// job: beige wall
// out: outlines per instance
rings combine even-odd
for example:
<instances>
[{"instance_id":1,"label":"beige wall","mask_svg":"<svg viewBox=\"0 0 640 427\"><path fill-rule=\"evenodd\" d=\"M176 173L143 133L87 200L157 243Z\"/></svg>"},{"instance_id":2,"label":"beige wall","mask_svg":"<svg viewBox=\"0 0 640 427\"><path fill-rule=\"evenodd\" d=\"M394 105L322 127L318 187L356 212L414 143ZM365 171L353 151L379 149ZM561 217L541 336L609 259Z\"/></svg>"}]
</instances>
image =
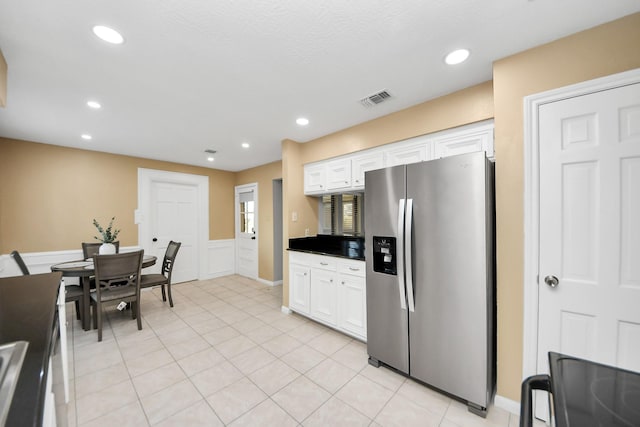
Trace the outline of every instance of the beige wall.
<instances>
[{"instance_id":1,"label":"beige wall","mask_svg":"<svg viewBox=\"0 0 640 427\"><path fill-rule=\"evenodd\" d=\"M0 253L7 253L14 249L25 252L32 252L79 249L81 241L92 241L96 231L92 224L93 217L103 224L115 215L115 225L122 230L118 238L123 245L138 245L138 231L134 221L134 211L137 207L137 173L138 167L209 176L209 205L209 239L232 239L234 219L233 209L235 173L171 163L15 140L0 138Z\"/></svg>"},{"instance_id":2,"label":"beige wall","mask_svg":"<svg viewBox=\"0 0 640 427\"><path fill-rule=\"evenodd\" d=\"M236 173L235 185L241 185L253 183L258 183L258 237L259 267L258 276L262 279L269 281L273 281L274 276L273 265L274 261L273 246L274 237L273 232L274 225L273 210L273 180L282 178L282 162L278 161ZM287 246L283 241L283 246Z\"/></svg>"},{"instance_id":3,"label":"beige wall","mask_svg":"<svg viewBox=\"0 0 640 427\"><path fill-rule=\"evenodd\" d=\"M494 66L496 175L498 273L498 393L502 396L519 401L522 373L523 315L523 98L528 95L640 67L640 14L635 14L624 18L518 54L496 62Z\"/></svg>"},{"instance_id":4,"label":"beige wall","mask_svg":"<svg viewBox=\"0 0 640 427\"><path fill-rule=\"evenodd\" d=\"M5 107L7 100L7 81L8 75L7 77L8 70L6 61L0 49L0 107Z\"/></svg>"}]
</instances>

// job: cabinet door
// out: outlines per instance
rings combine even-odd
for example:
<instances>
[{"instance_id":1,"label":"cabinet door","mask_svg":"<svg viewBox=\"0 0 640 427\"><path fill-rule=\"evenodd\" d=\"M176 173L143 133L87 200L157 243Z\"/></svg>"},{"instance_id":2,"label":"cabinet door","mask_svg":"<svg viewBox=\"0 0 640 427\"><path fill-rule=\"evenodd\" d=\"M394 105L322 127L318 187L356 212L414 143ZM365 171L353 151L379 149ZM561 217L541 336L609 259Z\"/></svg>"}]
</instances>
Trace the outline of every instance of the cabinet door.
<instances>
[{"instance_id":1,"label":"cabinet door","mask_svg":"<svg viewBox=\"0 0 640 427\"><path fill-rule=\"evenodd\" d=\"M341 159L327 163L326 176L326 184L327 190L347 189L351 187L351 159Z\"/></svg>"},{"instance_id":2,"label":"cabinet door","mask_svg":"<svg viewBox=\"0 0 640 427\"><path fill-rule=\"evenodd\" d=\"M434 158L439 158L468 153L484 151L489 158L493 157L493 125L486 125L476 129L467 129L463 130L439 137L433 138Z\"/></svg>"},{"instance_id":3,"label":"cabinet door","mask_svg":"<svg viewBox=\"0 0 640 427\"><path fill-rule=\"evenodd\" d=\"M365 172L372 170L384 168L384 159L382 151L368 155L359 157L352 159L352 188L357 189L363 189L365 185Z\"/></svg>"},{"instance_id":4,"label":"cabinet door","mask_svg":"<svg viewBox=\"0 0 640 427\"><path fill-rule=\"evenodd\" d=\"M365 278L356 276L340 274L339 278L338 295L339 306L338 327L354 335L366 340L366 291Z\"/></svg>"},{"instance_id":5,"label":"cabinet door","mask_svg":"<svg viewBox=\"0 0 640 427\"><path fill-rule=\"evenodd\" d=\"M421 142L421 143L393 148L386 152L386 166L393 166L414 163L428 160L427 153L427 142Z\"/></svg>"},{"instance_id":6,"label":"cabinet door","mask_svg":"<svg viewBox=\"0 0 640 427\"><path fill-rule=\"evenodd\" d=\"M292 310L308 315L310 312L310 268L304 265L290 264L290 288L289 305Z\"/></svg>"},{"instance_id":7,"label":"cabinet door","mask_svg":"<svg viewBox=\"0 0 640 427\"><path fill-rule=\"evenodd\" d=\"M312 269L311 290L311 306L310 315L314 318L329 325L336 326L337 322L337 290L336 279L337 273L325 270L316 269Z\"/></svg>"},{"instance_id":8,"label":"cabinet door","mask_svg":"<svg viewBox=\"0 0 640 427\"><path fill-rule=\"evenodd\" d=\"M312 165L304 165L304 194L316 194L321 193L327 189L325 189L326 173L326 164L316 164Z\"/></svg>"}]
</instances>

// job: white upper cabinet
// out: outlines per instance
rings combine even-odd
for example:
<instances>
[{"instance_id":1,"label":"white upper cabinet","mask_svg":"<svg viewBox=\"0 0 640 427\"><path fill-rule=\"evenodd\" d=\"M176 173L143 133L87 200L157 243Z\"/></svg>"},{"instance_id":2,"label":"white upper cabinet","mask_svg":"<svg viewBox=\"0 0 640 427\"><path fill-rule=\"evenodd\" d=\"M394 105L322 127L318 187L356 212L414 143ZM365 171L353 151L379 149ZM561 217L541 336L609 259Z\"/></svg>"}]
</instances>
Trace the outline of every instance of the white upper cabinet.
<instances>
[{"instance_id":1,"label":"white upper cabinet","mask_svg":"<svg viewBox=\"0 0 640 427\"><path fill-rule=\"evenodd\" d=\"M355 157L351 160L352 186L355 189L364 189L365 181L365 172L372 170L384 168L384 156L382 151L376 151L372 153Z\"/></svg>"},{"instance_id":2,"label":"white upper cabinet","mask_svg":"<svg viewBox=\"0 0 640 427\"><path fill-rule=\"evenodd\" d=\"M304 194L309 195L317 195L355 191L362 191L365 185L364 176L366 171L388 167L425 161L466 153L484 151L489 159L494 159L494 130L493 120L489 120L439 132L434 134L424 135L351 154L304 165Z\"/></svg>"},{"instance_id":3,"label":"white upper cabinet","mask_svg":"<svg viewBox=\"0 0 640 427\"><path fill-rule=\"evenodd\" d=\"M391 148L385 152L385 166L389 167L394 166L419 162L428 160L428 148L426 142L420 142L412 144L406 146L402 145Z\"/></svg>"},{"instance_id":4,"label":"white upper cabinet","mask_svg":"<svg viewBox=\"0 0 640 427\"><path fill-rule=\"evenodd\" d=\"M352 167L351 160L347 158L330 161L326 164L326 187L328 191L341 190L346 190L351 188L351 175Z\"/></svg>"},{"instance_id":5,"label":"white upper cabinet","mask_svg":"<svg viewBox=\"0 0 640 427\"><path fill-rule=\"evenodd\" d=\"M326 191L325 185L326 179L326 165L322 163L318 163L320 164L304 165L304 194L320 194Z\"/></svg>"},{"instance_id":6,"label":"white upper cabinet","mask_svg":"<svg viewBox=\"0 0 640 427\"><path fill-rule=\"evenodd\" d=\"M439 158L468 153L481 151L485 151L488 158L493 158L493 125L476 130L463 133L454 133L437 137L432 140L434 154L434 158Z\"/></svg>"}]
</instances>

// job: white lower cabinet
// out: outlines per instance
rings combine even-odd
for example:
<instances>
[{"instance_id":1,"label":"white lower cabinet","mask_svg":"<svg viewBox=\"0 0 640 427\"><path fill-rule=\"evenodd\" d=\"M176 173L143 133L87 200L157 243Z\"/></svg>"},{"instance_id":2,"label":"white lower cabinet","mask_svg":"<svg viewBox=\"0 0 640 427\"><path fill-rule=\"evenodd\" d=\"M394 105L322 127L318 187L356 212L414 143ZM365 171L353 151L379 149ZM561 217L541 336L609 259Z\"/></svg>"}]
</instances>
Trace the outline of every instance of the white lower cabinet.
<instances>
[{"instance_id":1,"label":"white lower cabinet","mask_svg":"<svg viewBox=\"0 0 640 427\"><path fill-rule=\"evenodd\" d=\"M310 313L312 317L321 321L331 326L337 326L337 305L338 301L337 286L337 275L335 271L328 271L314 268L311 272L311 309Z\"/></svg>"},{"instance_id":2,"label":"white lower cabinet","mask_svg":"<svg viewBox=\"0 0 640 427\"><path fill-rule=\"evenodd\" d=\"M310 311L310 268L309 266L293 263L290 257L290 274L289 278L290 282L289 291L289 304L291 309L302 314L309 315Z\"/></svg>"},{"instance_id":3,"label":"white lower cabinet","mask_svg":"<svg viewBox=\"0 0 640 427\"><path fill-rule=\"evenodd\" d=\"M289 304L290 309L359 339L366 341L366 295L365 262L361 261L290 251L289 256L290 273Z\"/></svg>"},{"instance_id":4,"label":"white lower cabinet","mask_svg":"<svg viewBox=\"0 0 640 427\"><path fill-rule=\"evenodd\" d=\"M338 266L338 327L343 330L347 331L356 336L361 337L366 340L366 284L364 262L350 261L352 262L341 262Z\"/></svg>"}]
</instances>

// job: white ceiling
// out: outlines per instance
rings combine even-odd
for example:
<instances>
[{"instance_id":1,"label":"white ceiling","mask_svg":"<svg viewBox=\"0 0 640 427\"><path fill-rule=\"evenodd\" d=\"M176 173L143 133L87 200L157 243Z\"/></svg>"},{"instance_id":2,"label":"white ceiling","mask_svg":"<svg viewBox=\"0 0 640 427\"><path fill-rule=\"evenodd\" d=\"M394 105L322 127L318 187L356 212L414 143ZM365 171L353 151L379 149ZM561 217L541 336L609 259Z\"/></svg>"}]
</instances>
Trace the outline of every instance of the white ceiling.
<instances>
[{"instance_id":1,"label":"white ceiling","mask_svg":"<svg viewBox=\"0 0 640 427\"><path fill-rule=\"evenodd\" d=\"M281 141L286 138L304 142L493 78L492 61L640 10L639 0L244 0L0 0L0 47L9 66L7 107L0 110L0 136L235 171L281 159ZM90 29L97 24L114 27L126 38L123 45L110 45L96 38ZM469 61L453 68L442 63L446 52L464 46L472 51ZM358 100L383 89L387 89L393 98L372 108L364 108ZM206 162L204 149L218 150L213 163ZM104 106L96 112L85 105L92 98ZM294 123L298 116L308 117L311 123L303 128ZM90 142L79 138L84 132L94 136ZM252 144L249 149L240 148L243 141Z\"/></svg>"}]
</instances>

